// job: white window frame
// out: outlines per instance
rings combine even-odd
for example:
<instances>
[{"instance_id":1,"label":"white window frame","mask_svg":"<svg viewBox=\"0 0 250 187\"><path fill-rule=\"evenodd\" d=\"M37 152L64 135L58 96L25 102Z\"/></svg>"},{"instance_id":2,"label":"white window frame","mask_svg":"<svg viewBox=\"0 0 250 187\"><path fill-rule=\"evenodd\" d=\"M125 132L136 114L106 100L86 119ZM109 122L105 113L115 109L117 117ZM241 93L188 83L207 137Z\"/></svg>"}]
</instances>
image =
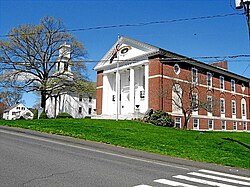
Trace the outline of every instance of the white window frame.
<instances>
[{"instance_id":1,"label":"white window frame","mask_svg":"<svg viewBox=\"0 0 250 187\"><path fill-rule=\"evenodd\" d=\"M231 106L232 111L232 115L236 115L236 101L234 100L232 100L232 108Z\"/></svg>"},{"instance_id":2,"label":"white window frame","mask_svg":"<svg viewBox=\"0 0 250 187\"><path fill-rule=\"evenodd\" d=\"M212 96L207 96L207 112L210 114L212 114L213 110L213 101ZM209 110L210 109L212 110Z\"/></svg>"},{"instance_id":3,"label":"white window frame","mask_svg":"<svg viewBox=\"0 0 250 187\"><path fill-rule=\"evenodd\" d=\"M221 114L225 114L225 99L224 98L220 98L220 110Z\"/></svg>"},{"instance_id":4,"label":"white window frame","mask_svg":"<svg viewBox=\"0 0 250 187\"><path fill-rule=\"evenodd\" d=\"M79 106L78 113L78 114L82 114L82 109L84 108L80 107Z\"/></svg>"},{"instance_id":5,"label":"white window frame","mask_svg":"<svg viewBox=\"0 0 250 187\"><path fill-rule=\"evenodd\" d=\"M178 128L181 128L182 124L181 126L181 117L175 117L175 127ZM179 122L177 122L177 119L179 119ZM177 127L177 124L179 124L179 126Z\"/></svg>"},{"instance_id":6,"label":"white window frame","mask_svg":"<svg viewBox=\"0 0 250 187\"><path fill-rule=\"evenodd\" d=\"M212 119L208 119L208 128L209 130L213 130L214 128L214 120ZM210 129L210 122L213 122L211 123L212 127Z\"/></svg>"},{"instance_id":7,"label":"white window frame","mask_svg":"<svg viewBox=\"0 0 250 187\"><path fill-rule=\"evenodd\" d=\"M196 68L192 68L192 82L193 84L197 84L198 82L198 70Z\"/></svg>"},{"instance_id":8,"label":"white window frame","mask_svg":"<svg viewBox=\"0 0 250 187\"><path fill-rule=\"evenodd\" d=\"M198 111L198 103L199 105L198 100L198 93L192 93L191 104L193 111ZM197 106L195 107L193 109L193 106Z\"/></svg>"},{"instance_id":9,"label":"white window frame","mask_svg":"<svg viewBox=\"0 0 250 187\"><path fill-rule=\"evenodd\" d=\"M235 93L236 89L235 84L235 80L233 79L231 79L231 91Z\"/></svg>"},{"instance_id":10,"label":"white window frame","mask_svg":"<svg viewBox=\"0 0 250 187\"><path fill-rule=\"evenodd\" d=\"M224 77L222 76L220 76L220 89L223 90L225 89L224 81Z\"/></svg>"},{"instance_id":11,"label":"white window frame","mask_svg":"<svg viewBox=\"0 0 250 187\"><path fill-rule=\"evenodd\" d=\"M221 129L223 130L227 130L226 125L226 120L221 120ZM223 125L223 123L224 123L224 124ZM224 128L223 129L223 127L224 127Z\"/></svg>"},{"instance_id":12,"label":"white window frame","mask_svg":"<svg viewBox=\"0 0 250 187\"><path fill-rule=\"evenodd\" d=\"M243 130L246 131L247 131L247 122L245 120L243 123Z\"/></svg>"},{"instance_id":13,"label":"white window frame","mask_svg":"<svg viewBox=\"0 0 250 187\"><path fill-rule=\"evenodd\" d=\"M233 130L237 130L237 121L233 121Z\"/></svg>"},{"instance_id":14,"label":"white window frame","mask_svg":"<svg viewBox=\"0 0 250 187\"><path fill-rule=\"evenodd\" d=\"M242 118L246 119L246 109L247 111L246 105L246 101L243 97L241 100L241 112Z\"/></svg>"},{"instance_id":15,"label":"white window frame","mask_svg":"<svg viewBox=\"0 0 250 187\"><path fill-rule=\"evenodd\" d=\"M207 72L207 84L208 88L211 88L212 86L212 74L209 72Z\"/></svg>"},{"instance_id":16,"label":"white window frame","mask_svg":"<svg viewBox=\"0 0 250 187\"><path fill-rule=\"evenodd\" d=\"M199 129L199 118L193 118L193 129L196 129L197 130ZM198 125L195 127L195 124ZM195 121L196 121L196 124ZM196 121L197 120L197 121Z\"/></svg>"}]
</instances>

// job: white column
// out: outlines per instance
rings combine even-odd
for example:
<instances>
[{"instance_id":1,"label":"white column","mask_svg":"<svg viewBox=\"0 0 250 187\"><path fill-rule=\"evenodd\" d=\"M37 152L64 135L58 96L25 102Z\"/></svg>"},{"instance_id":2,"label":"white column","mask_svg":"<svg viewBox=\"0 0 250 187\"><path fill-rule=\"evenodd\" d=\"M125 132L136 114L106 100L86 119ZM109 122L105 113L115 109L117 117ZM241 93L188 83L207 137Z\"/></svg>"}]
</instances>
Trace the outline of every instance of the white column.
<instances>
[{"instance_id":1,"label":"white column","mask_svg":"<svg viewBox=\"0 0 250 187\"><path fill-rule=\"evenodd\" d=\"M130 70L130 113L134 113L135 101L135 83L134 85L135 81L135 71L132 67Z\"/></svg>"},{"instance_id":2,"label":"white column","mask_svg":"<svg viewBox=\"0 0 250 187\"><path fill-rule=\"evenodd\" d=\"M145 64L145 71L144 69L145 77L145 104L146 108L150 107L148 105L149 91L149 80L148 82L149 69L148 64Z\"/></svg>"},{"instance_id":3,"label":"white column","mask_svg":"<svg viewBox=\"0 0 250 187\"><path fill-rule=\"evenodd\" d=\"M119 116L118 116L120 113L121 112L120 107L121 103L120 102L120 79L119 66L117 65L116 80L116 99L115 97L116 101L116 120L118 120Z\"/></svg>"}]
</instances>

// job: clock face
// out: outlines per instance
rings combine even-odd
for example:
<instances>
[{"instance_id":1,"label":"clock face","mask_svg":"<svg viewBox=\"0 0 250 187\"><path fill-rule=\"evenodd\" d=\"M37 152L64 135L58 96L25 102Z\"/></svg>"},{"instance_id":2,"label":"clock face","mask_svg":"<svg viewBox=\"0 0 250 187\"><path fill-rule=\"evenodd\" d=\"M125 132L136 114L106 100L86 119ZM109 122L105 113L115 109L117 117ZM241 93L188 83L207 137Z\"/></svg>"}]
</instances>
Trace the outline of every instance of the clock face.
<instances>
[{"instance_id":1,"label":"clock face","mask_svg":"<svg viewBox=\"0 0 250 187\"><path fill-rule=\"evenodd\" d=\"M121 54L126 54L128 52L129 48L128 47L124 47L121 51Z\"/></svg>"}]
</instances>

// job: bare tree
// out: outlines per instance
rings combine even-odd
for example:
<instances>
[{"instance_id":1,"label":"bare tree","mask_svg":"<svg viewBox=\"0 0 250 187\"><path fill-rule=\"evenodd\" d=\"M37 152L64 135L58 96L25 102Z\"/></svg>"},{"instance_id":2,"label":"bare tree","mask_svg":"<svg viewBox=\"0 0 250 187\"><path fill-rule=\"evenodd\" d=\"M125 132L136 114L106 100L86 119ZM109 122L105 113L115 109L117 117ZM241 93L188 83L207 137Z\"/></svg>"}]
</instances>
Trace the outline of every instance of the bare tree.
<instances>
[{"instance_id":1,"label":"bare tree","mask_svg":"<svg viewBox=\"0 0 250 187\"><path fill-rule=\"evenodd\" d=\"M16 89L2 89L2 91L0 93L0 102L4 103L7 107L9 107L13 105L21 102L23 103L24 101L22 99L23 93Z\"/></svg>"},{"instance_id":2,"label":"bare tree","mask_svg":"<svg viewBox=\"0 0 250 187\"><path fill-rule=\"evenodd\" d=\"M27 92L36 91L40 93L41 99L41 107L45 108L47 98L56 90L64 89L67 84L74 84L75 80L82 79L83 82L87 79L85 75L86 67L83 60L86 54L86 51L84 47L80 42L76 40L74 36L70 34L60 20L52 17L44 17L38 25L24 25L14 28L10 31L6 40L0 40L0 74L5 75L3 76L9 87L17 88ZM60 64L64 64L63 69L59 71ZM72 74L67 72L69 67L70 65ZM69 46L67 50L64 50L65 46ZM66 81L70 79L72 81Z\"/></svg>"},{"instance_id":3,"label":"bare tree","mask_svg":"<svg viewBox=\"0 0 250 187\"><path fill-rule=\"evenodd\" d=\"M172 82L172 89L168 89L173 91L172 92L172 97L167 99L172 99L172 110L176 111L184 115L184 122L183 129L187 129L188 123L194 112L198 112L201 108L208 112L213 113L217 110L218 103L217 99L213 96L213 94L209 95L211 99L212 100L207 100L207 93L199 93L198 88L199 87L198 83L194 83L193 80L188 77L184 80L180 81L173 79Z\"/></svg>"}]
</instances>

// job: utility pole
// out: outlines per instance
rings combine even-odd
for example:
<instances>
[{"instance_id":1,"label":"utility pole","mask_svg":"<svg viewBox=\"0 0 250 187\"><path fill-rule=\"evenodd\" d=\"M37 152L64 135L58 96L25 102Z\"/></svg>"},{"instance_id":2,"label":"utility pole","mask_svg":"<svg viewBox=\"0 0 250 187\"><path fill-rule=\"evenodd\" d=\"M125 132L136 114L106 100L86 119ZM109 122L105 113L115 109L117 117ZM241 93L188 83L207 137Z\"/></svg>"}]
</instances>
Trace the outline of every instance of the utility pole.
<instances>
[{"instance_id":1,"label":"utility pole","mask_svg":"<svg viewBox=\"0 0 250 187\"><path fill-rule=\"evenodd\" d=\"M246 14L248 26L249 38L250 41L250 0L235 0L236 9L244 9L245 14Z\"/></svg>"}]
</instances>

